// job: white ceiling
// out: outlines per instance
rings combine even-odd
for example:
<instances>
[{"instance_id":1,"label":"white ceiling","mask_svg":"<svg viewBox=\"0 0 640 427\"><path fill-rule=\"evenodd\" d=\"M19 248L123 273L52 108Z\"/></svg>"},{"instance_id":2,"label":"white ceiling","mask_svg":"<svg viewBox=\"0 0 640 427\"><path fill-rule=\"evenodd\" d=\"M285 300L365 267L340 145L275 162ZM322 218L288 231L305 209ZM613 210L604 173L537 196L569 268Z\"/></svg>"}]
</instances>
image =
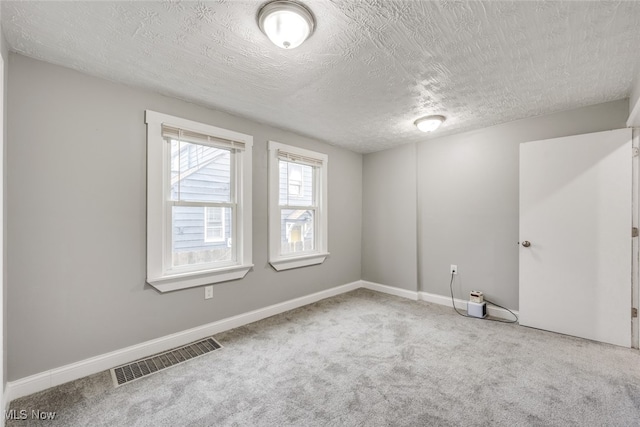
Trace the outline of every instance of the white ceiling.
<instances>
[{"instance_id":1,"label":"white ceiling","mask_svg":"<svg viewBox=\"0 0 640 427\"><path fill-rule=\"evenodd\" d=\"M272 45L256 26L256 13L263 2L222 0L197 2L169 0L156 2L120 1L104 2L2 1L2 26L12 51L126 84L141 87L283 128L359 152L371 152L411 142L537 115L628 97L640 60L640 2L593 2L555 1L551 2L334 0L304 0L318 20L315 34L301 47L286 52ZM429 136L414 128L413 120L427 114L444 114L448 119L442 128Z\"/></svg>"}]
</instances>

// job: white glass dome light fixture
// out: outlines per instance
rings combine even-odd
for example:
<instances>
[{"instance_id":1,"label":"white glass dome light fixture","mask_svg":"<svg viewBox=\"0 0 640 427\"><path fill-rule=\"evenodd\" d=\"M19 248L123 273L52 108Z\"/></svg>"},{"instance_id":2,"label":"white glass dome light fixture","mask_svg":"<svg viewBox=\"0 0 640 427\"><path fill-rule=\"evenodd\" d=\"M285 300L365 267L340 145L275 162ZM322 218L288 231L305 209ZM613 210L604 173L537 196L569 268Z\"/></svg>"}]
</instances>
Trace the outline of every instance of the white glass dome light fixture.
<instances>
[{"instance_id":1,"label":"white glass dome light fixture","mask_svg":"<svg viewBox=\"0 0 640 427\"><path fill-rule=\"evenodd\" d=\"M430 115L417 119L414 123L417 127L417 128L423 132L430 132L434 131L440 127L440 125L447 119L441 115Z\"/></svg>"},{"instance_id":2,"label":"white glass dome light fixture","mask_svg":"<svg viewBox=\"0 0 640 427\"><path fill-rule=\"evenodd\" d=\"M260 28L275 45L285 49L292 49L302 44L313 32L315 25L315 20L310 10L302 4L289 0L277 0L265 4L258 12L258 23Z\"/></svg>"}]
</instances>

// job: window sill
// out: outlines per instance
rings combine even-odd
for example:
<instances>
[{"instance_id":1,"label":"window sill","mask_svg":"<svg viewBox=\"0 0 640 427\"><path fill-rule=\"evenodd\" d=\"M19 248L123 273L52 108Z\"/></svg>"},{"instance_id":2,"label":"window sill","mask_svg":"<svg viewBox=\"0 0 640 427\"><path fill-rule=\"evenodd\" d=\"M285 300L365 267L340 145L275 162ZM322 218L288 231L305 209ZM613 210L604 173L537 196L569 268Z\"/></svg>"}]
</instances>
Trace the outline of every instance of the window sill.
<instances>
[{"instance_id":1,"label":"window sill","mask_svg":"<svg viewBox=\"0 0 640 427\"><path fill-rule=\"evenodd\" d=\"M162 293L222 282L240 279L244 277L253 266L254 265L238 265L211 270L202 271L171 275L155 278L148 278L146 282Z\"/></svg>"},{"instance_id":2,"label":"window sill","mask_svg":"<svg viewBox=\"0 0 640 427\"><path fill-rule=\"evenodd\" d=\"M323 263L329 253L316 253L297 257L281 258L270 260L271 265L275 270L280 271L297 268L309 266Z\"/></svg>"}]
</instances>

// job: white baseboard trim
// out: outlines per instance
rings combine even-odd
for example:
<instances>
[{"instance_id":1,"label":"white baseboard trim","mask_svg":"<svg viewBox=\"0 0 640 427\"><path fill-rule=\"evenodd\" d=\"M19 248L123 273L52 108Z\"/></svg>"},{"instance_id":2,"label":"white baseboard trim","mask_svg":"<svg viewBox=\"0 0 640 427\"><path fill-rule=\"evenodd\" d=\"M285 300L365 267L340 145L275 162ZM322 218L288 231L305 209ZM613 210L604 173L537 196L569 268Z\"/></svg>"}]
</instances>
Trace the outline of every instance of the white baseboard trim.
<instances>
[{"instance_id":1,"label":"white baseboard trim","mask_svg":"<svg viewBox=\"0 0 640 427\"><path fill-rule=\"evenodd\" d=\"M451 297L424 292L418 292L362 280L362 287L368 289L413 300L420 300L445 306L452 307ZM507 310L487 304L487 310L489 315L493 317L505 320L514 320L512 315ZM455 298L455 302L457 309L466 313L467 307L467 301ZM518 317L519 311L512 310Z\"/></svg>"},{"instance_id":2,"label":"white baseboard trim","mask_svg":"<svg viewBox=\"0 0 640 427\"><path fill-rule=\"evenodd\" d=\"M452 307L451 296L445 296L423 292L419 292L419 300L433 303L450 307ZM487 304L487 311L490 316L506 320L514 320L513 316L507 310ZM459 311L464 311L466 314L467 306L467 301L455 298L455 304ZM512 310L515 315L519 316L519 312L515 310Z\"/></svg>"},{"instance_id":3,"label":"white baseboard trim","mask_svg":"<svg viewBox=\"0 0 640 427\"><path fill-rule=\"evenodd\" d=\"M283 302L162 337L74 363L6 383L3 398L4 407L7 411L12 400L115 367L147 356L165 351L213 335L251 323L328 298L360 288L364 288L413 300L420 300L451 307L450 297L422 292L418 292L367 281L361 280ZM513 319L508 311L494 307L488 307L488 311L491 316L508 320ZM466 301L456 299L456 307L466 311Z\"/></svg>"},{"instance_id":4,"label":"white baseboard trim","mask_svg":"<svg viewBox=\"0 0 640 427\"><path fill-rule=\"evenodd\" d=\"M232 329L331 297L357 289L363 286L361 281L354 282L283 302L235 316L145 342L84 360L13 381L7 382L4 395L5 410L12 400L52 387L115 367L147 356L165 351L213 335Z\"/></svg>"},{"instance_id":5,"label":"white baseboard trim","mask_svg":"<svg viewBox=\"0 0 640 427\"><path fill-rule=\"evenodd\" d=\"M418 300L418 292L390 286L384 285L377 283L361 280L361 287L371 290L402 297L414 300Z\"/></svg>"}]
</instances>

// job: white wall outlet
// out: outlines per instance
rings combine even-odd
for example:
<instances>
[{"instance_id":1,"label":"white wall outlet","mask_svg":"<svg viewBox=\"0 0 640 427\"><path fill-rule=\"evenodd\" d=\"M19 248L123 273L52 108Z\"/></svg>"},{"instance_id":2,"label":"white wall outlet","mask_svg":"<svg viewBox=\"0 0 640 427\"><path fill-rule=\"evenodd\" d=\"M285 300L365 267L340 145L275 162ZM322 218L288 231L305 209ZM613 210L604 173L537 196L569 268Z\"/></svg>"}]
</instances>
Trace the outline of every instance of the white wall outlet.
<instances>
[{"instance_id":1,"label":"white wall outlet","mask_svg":"<svg viewBox=\"0 0 640 427\"><path fill-rule=\"evenodd\" d=\"M458 269L457 265L453 265L453 263L450 267L450 273L453 274L458 274Z\"/></svg>"},{"instance_id":2,"label":"white wall outlet","mask_svg":"<svg viewBox=\"0 0 640 427\"><path fill-rule=\"evenodd\" d=\"M205 299L209 299L213 298L213 285L211 285L205 287Z\"/></svg>"}]
</instances>

